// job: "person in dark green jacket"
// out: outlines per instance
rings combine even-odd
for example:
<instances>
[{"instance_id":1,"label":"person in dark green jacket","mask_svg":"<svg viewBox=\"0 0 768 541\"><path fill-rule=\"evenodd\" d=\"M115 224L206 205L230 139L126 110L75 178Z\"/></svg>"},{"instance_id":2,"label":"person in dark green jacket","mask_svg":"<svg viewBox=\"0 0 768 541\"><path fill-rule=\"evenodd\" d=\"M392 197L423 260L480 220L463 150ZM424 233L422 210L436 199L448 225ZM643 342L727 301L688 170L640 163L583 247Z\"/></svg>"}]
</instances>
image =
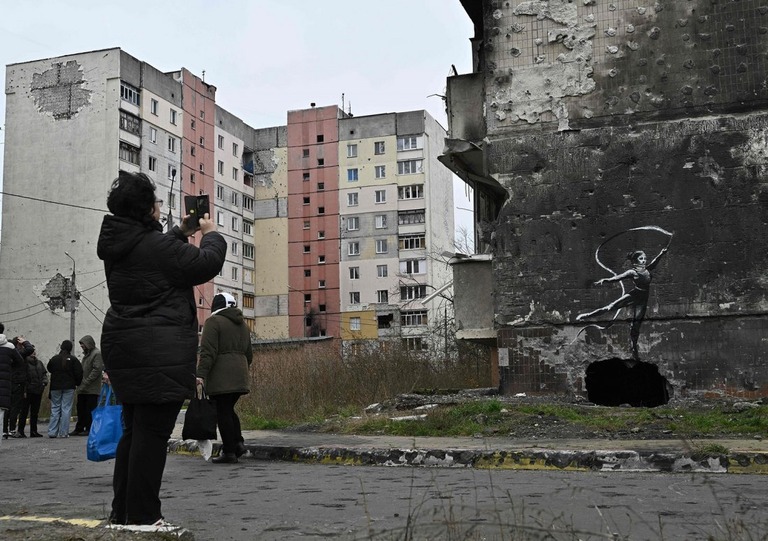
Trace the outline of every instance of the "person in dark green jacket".
<instances>
[{"instance_id":1,"label":"person in dark green jacket","mask_svg":"<svg viewBox=\"0 0 768 541\"><path fill-rule=\"evenodd\" d=\"M239 397L249 392L249 368L253 357L250 332L244 320L241 310L236 307L236 302L233 296L227 293L220 293L215 295L211 306L212 314L205 322L202 334L200 358L197 369L198 382L204 385L207 393L215 401L217 410L217 421L222 441L222 450L219 456L210 460L214 463L236 463L245 450L239 419L234 409Z\"/></svg>"}]
</instances>

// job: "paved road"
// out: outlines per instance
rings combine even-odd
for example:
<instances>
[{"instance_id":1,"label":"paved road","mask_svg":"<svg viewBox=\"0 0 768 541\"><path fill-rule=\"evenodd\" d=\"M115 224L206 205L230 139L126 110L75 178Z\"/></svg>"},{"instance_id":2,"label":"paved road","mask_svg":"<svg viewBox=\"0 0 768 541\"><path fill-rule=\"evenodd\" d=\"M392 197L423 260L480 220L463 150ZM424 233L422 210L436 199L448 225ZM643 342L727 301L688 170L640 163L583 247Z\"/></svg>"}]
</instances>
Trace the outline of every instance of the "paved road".
<instances>
[{"instance_id":1,"label":"paved road","mask_svg":"<svg viewBox=\"0 0 768 541\"><path fill-rule=\"evenodd\" d=\"M197 541L346 538L351 539L402 539L408 530L414 539L493 539L544 539L543 530L553 535L547 539L573 539L576 530L580 539L630 538L635 539L706 539L710 533L717 539L760 539L768 535L768 491L764 490L765 476L755 475L684 474L553 471L525 471L328 465L246 460L237 465L213 465L194 455L170 454L162 493L165 517L192 530ZM0 446L0 464L3 471L0 486L0 518L11 516L104 519L110 506L112 461L96 464L85 460L85 438L51 439L4 440ZM7 528L24 527L22 522L0 519L0 540ZM739 525L746 527L749 535L735 535Z\"/></svg>"}]
</instances>

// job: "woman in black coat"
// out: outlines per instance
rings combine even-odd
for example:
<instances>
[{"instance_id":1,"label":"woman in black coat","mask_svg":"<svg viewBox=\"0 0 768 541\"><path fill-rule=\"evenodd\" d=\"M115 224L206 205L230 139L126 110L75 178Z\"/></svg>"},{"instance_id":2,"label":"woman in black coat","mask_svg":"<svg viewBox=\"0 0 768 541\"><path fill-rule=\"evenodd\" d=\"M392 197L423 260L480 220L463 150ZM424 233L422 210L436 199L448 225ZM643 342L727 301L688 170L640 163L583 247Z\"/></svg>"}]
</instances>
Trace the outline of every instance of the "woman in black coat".
<instances>
[{"instance_id":1,"label":"woman in black coat","mask_svg":"<svg viewBox=\"0 0 768 541\"><path fill-rule=\"evenodd\" d=\"M101 349L107 374L116 396L123 406L124 432L117 449L113 482L114 494L110 522L118 528L132 530L134 526L155 527L155 531L168 531L174 527L163 520L159 493L166 457L167 443L184 400L194 396L198 326L193 286L209 281L218 274L223 265L226 253L226 243L207 214L198 221L202 236L199 249L186 240L198 230L185 216L181 224L165 234L159 221L162 201L156 199L154 183L144 174L121 171L108 196L107 205L112 214L104 218L97 245L97 254L104 262L111 305L105 317L101 338Z\"/></svg>"}]
</instances>

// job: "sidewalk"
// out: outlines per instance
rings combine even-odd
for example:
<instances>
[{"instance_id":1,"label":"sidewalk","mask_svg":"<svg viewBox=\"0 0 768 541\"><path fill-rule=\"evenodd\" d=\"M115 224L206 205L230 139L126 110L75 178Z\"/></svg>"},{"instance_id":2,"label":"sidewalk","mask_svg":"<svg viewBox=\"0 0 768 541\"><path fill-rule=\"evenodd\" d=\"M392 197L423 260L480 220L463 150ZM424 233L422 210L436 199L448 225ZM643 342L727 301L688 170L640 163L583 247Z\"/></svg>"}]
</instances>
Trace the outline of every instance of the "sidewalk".
<instances>
[{"instance_id":1,"label":"sidewalk","mask_svg":"<svg viewBox=\"0 0 768 541\"><path fill-rule=\"evenodd\" d=\"M411 437L342 435L308 432L274 431L244 431L247 453L239 460L276 460L333 464L396 466L450 467L496 469L596 471L635 471L687 473L692 472L768 474L768 443L760 440L674 440L617 440L595 439L563 440L522 440L505 437ZM180 440L184 410L169 443L170 452L198 454L197 442ZM702 451L715 445L727 449L729 453L719 456L696 456ZM220 442L214 442L214 456L218 453Z\"/></svg>"}]
</instances>

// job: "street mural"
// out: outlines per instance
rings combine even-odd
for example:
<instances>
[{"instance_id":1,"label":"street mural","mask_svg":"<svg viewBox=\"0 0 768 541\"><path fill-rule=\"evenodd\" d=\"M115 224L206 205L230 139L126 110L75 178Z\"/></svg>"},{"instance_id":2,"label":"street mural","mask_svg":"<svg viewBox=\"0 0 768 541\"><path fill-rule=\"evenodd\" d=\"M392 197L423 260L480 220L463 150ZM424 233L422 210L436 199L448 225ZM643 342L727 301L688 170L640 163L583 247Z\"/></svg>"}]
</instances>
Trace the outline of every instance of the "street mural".
<instances>
[{"instance_id":1,"label":"street mural","mask_svg":"<svg viewBox=\"0 0 768 541\"><path fill-rule=\"evenodd\" d=\"M606 305L591 311L577 315L576 321L582 321L616 310L608 325L602 326L595 324L587 325L577 333L577 338L585 330L591 326L603 330L611 326L623 308L631 309L630 332L630 350L633 359L639 360L638 343L640 328L646 313L652 279L652 272L667 252L674 234L657 226L648 225L629 229L620 232L608 238L599 245L595 252L595 259L599 266L609 272L611 276L600 279L593 284L599 287L607 283L619 283L622 293L613 301ZM635 231L648 231L666 235L668 239L666 245L649 263L645 251L638 249L634 249L627 254L626 259L631 263L631 268L619 274L601 260L601 250L609 243L622 236ZM632 289L628 292L625 287L625 282L632 282Z\"/></svg>"}]
</instances>

